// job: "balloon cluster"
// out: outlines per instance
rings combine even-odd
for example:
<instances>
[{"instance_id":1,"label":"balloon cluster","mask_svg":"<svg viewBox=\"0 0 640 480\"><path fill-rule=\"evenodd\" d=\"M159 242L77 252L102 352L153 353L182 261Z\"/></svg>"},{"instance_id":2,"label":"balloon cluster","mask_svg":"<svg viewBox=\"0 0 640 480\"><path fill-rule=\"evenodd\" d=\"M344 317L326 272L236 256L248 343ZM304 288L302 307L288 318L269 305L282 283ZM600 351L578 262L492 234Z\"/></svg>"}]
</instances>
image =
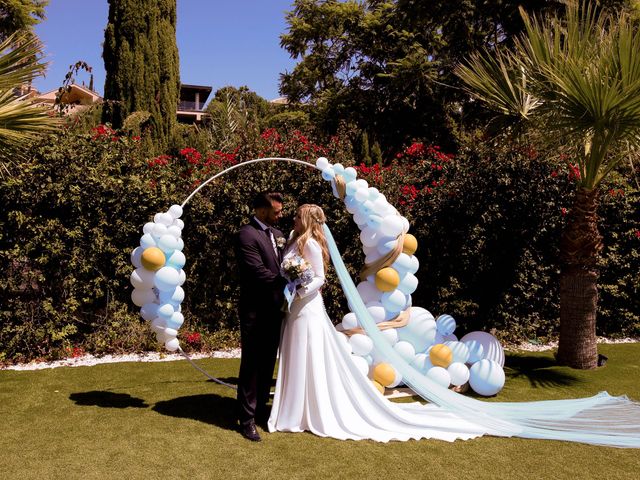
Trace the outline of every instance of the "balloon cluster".
<instances>
[{"instance_id":1,"label":"balloon cluster","mask_svg":"<svg viewBox=\"0 0 640 480\"><path fill-rule=\"evenodd\" d=\"M415 275L420 265L414 254L418 247L417 239L408 232L410 225L376 188L370 187L364 179L357 179L357 171L353 168L331 163L322 156L315 164L326 181L330 181L335 196L342 199L360 230L360 238L365 256L365 266L357 289L368 311L387 340L397 353L424 375L444 387L459 387L468 383L479 394L487 396L494 395L504 386L504 352L499 342L493 335L483 332L472 332L459 341L454 334L457 322L449 315L442 315L436 320L431 313L423 308L412 306L411 294L417 289L418 281ZM351 353L358 368L371 379L380 392L386 387L394 387L402 383L402 376L375 349L372 341L360 326L354 312L348 312L338 326L345 349Z\"/></svg>"},{"instance_id":2,"label":"balloon cluster","mask_svg":"<svg viewBox=\"0 0 640 480\"><path fill-rule=\"evenodd\" d=\"M183 269L186 259L183 252L184 244L181 236L184 223L180 218L183 212L181 205L172 205L167 212L159 213L154 216L154 221L146 223L143 228L143 234L140 240L140 246L135 248L131 254L131 261L135 269L129 278L134 288L131 295L133 303L139 307L142 318L149 321L159 343L164 344L168 351L176 351L180 346L177 338L178 330L184 321L180 306L186 294L182 287L187 277Z\"/></svg>"}]
</instances>

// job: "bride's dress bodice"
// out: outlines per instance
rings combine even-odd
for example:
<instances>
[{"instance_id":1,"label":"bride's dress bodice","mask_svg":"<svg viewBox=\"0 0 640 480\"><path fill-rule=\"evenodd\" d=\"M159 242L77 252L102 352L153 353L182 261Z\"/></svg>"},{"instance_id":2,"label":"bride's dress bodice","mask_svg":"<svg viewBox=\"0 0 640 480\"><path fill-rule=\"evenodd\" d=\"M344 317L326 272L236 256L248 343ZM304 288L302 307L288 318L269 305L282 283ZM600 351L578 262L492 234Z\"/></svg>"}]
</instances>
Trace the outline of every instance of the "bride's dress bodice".
<instances>
[{"instance_id":1,"label":"bride's dress bodice","mask_svg":"<svg viewBox=\"0 0 640 480\"><path fill-rule=\"evenodd\" d=\"M310 431L318 435L342 439L370 439L378 441L405 440L412 438L438 438L451 441L460 438L473 438L486 432L482 429L432 405L408 404L395 404L384 398L353 362L350 350L327 316L319 290L325 280L322 251L317 241L311 239L306 244L301 256L313 265L314 277L309 284L299 289L284 322L280 346L280 357L275 395L268 426L270 431L287 431L291 432ZM300 254L294 243L285 252L284 258Z\"/></svg>"}]
</instances>

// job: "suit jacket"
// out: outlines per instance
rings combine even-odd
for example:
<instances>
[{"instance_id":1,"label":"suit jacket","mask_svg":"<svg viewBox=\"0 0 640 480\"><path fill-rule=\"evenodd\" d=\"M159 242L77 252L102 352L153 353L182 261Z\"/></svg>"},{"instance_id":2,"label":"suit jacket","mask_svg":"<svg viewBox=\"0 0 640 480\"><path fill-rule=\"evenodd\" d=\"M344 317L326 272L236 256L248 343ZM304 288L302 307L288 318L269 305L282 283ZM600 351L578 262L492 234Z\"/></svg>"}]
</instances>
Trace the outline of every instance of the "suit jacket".
<instances>
[{"instance_id":1,"label":"suit jacket","mask_svg":"<svg viewBox=\"0 0 640 480\"><path fill-rule=\"evenodd\" d=\"M240 288L240 301L239 306L241 322L252 322L258 316L264 315L281 317L280 310L284 301L284 287L287 283L280 273L280 267L282 252L281 248L276 255L269 234L263 230L252 217L249 223L241 227L237 234L236 243L236 256L239 268ZM272 227L275 238L283 237L282 232Z\"/></svg>"}]
</instances>

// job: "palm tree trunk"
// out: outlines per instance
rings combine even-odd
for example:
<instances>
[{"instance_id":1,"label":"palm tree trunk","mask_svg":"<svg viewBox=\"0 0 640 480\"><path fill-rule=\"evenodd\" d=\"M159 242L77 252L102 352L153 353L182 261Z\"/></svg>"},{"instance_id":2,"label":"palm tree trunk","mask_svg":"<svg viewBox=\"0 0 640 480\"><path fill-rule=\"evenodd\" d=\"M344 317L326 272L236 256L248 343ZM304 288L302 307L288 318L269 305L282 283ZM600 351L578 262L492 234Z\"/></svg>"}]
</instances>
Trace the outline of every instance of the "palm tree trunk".
<instances>
[{"instance_id":1,"label":"palm tree trunk","mask_svg":"<svg viewBox=\"0 0 640 480\"><path fill-rule=\"evenodd\" d=\"M580 369L591 369L597 367L596 326L596 317L598 294L597 284L598 276L597 263L598 255L602 247L602 239L597 226L598 189L590 190L579 188L569 218L568 223L562 235L560 249L562 268L560 278L560 334L557 358L558 363Z\"/></svg>"}]
</instances>

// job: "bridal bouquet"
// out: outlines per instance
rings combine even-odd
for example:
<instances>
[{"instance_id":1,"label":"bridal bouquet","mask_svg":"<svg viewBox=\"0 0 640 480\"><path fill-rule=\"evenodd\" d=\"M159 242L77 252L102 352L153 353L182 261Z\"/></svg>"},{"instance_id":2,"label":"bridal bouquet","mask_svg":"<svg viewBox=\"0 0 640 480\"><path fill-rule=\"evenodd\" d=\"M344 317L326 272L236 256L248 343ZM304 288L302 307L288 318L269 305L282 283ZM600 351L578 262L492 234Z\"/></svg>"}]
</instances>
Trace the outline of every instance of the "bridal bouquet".
<instances>
[{"instance_id":1,"label":"bridal bouquet","mask_svg":"<svg viewBox=\"0 0 640 480\"><path fill-rule=\"evenodd\" d=\"M288 304L288 311L295 296L296 290L298 286L304 286L309 284L312 280L314 276L312 265L299 255L289 256L281 263L281 272L282 274L288 282L285 288L285 297Z\"/></svg>"}]
</instances>

